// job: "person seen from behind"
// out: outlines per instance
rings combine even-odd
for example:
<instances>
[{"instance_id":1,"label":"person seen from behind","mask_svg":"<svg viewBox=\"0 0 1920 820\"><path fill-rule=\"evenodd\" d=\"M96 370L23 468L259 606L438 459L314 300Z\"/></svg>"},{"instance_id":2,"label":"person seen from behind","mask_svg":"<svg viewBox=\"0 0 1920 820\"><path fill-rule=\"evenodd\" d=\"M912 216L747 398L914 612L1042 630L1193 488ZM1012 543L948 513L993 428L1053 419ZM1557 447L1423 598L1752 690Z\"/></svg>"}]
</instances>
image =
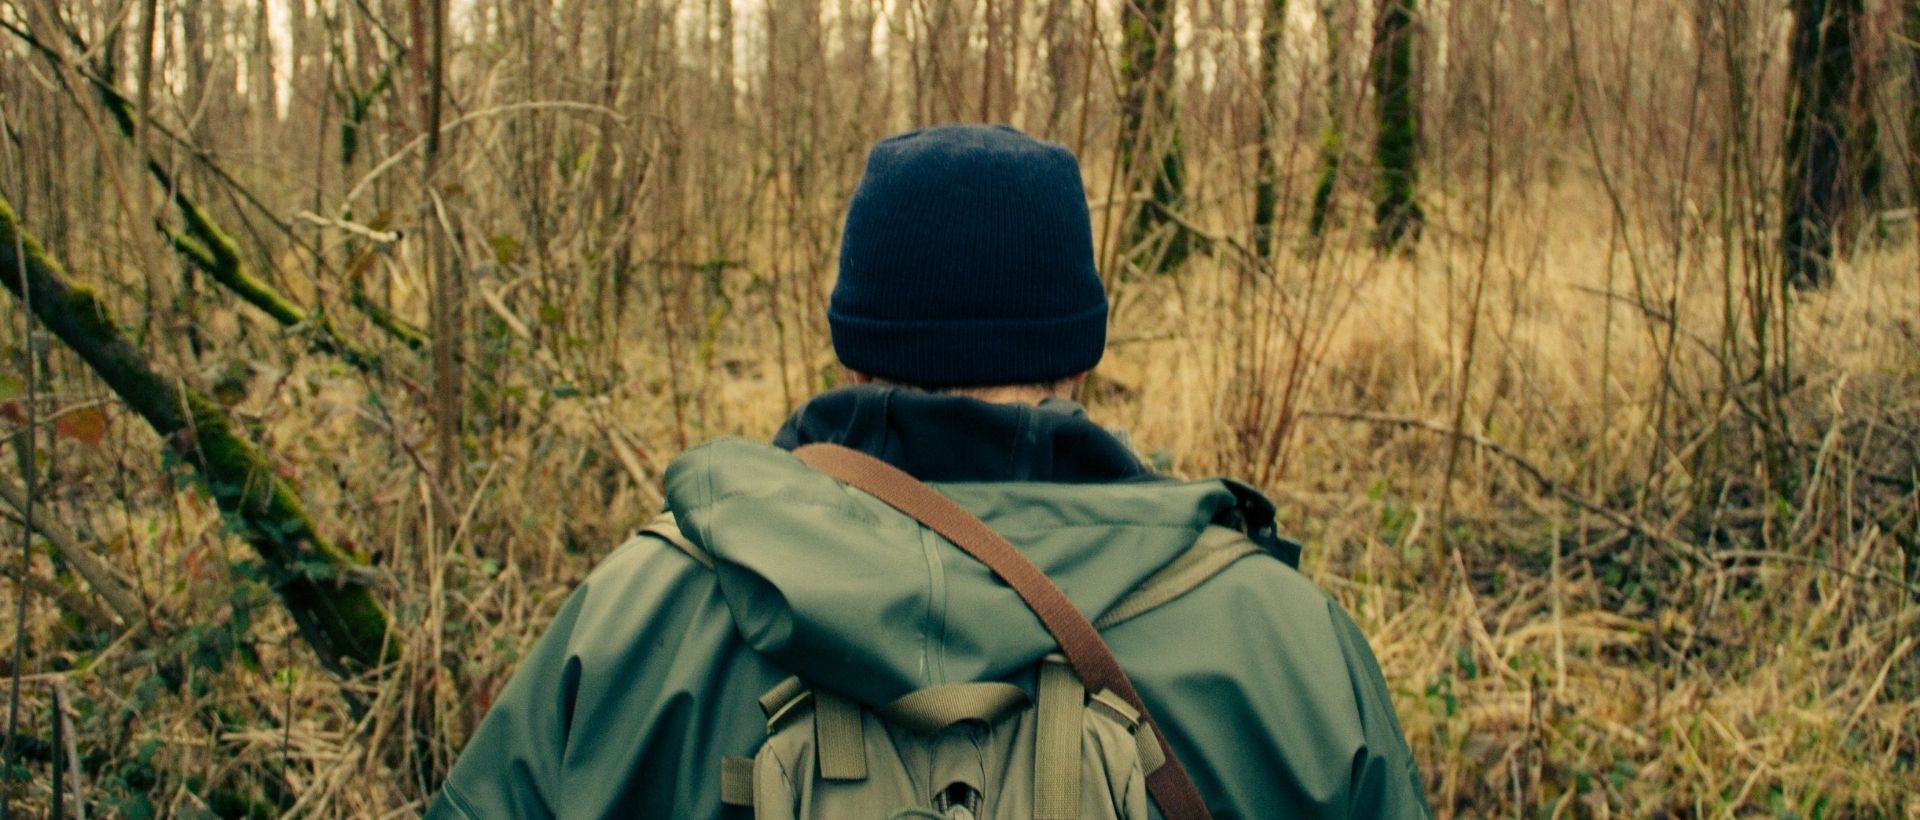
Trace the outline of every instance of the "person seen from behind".
<instances>
[{"instance_id":1,"label":"person seen from behind","mask_svg":"<svg viewBox=\"0 0 1920 820\"><path fill-rule=\"evenodd\" d=\"M876 143L848 210L827 322L850 384L806 400L768 444L725 438L688 449L666 472L667 513L605 558L565 603L481 721L429 810L429 817L1196 817L1279 818L1432 816L1372 649L1348 614L1295 568L1300 547L1274 533L1274 505L1249 486L1226 479L1183 481L1156 474L1071 398L1104 353L1108 316L1077 159L1066 149L1003 126L951 125L899 134ZM834 444L908 474L963 511L948 521L981 521L1065 595L1049 619L971 552L873 492L814 468ZM1123 674L1093 682L1081 658L1109 650ZM1101 641L1069 640L1054 622L1092 624Z\"/></svg>"}]
</instances>

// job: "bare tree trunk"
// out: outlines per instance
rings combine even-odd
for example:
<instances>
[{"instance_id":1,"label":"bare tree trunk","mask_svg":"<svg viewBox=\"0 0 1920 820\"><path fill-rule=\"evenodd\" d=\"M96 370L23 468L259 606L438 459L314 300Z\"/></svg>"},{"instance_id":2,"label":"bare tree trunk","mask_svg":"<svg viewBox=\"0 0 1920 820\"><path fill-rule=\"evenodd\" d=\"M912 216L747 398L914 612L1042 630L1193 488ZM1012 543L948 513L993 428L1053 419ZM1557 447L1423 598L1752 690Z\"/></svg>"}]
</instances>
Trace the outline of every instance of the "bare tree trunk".
<instances>
[{"instance_id":1,"label":"bare tree trunk","mask_svg":"<svg viewBox=\"0 0 1920 820\"><path fill-rule=\"evenodd\" d=\"M1903 23L1903 38L1909 61L1906 130L1906 154L1905 161L1909 182L1908 199L1913 212L1915 242L1920 244L1920 2L1908 1ZM1916 273L1920 275L1920 254L1916 254Z\"/></svg>"},{"instance_id":2,"label":"bare tree trunk","mask_svg":"<svg viewBox=\"0 0 1920 820\"><path fill-rule=\"evenodd\" d=\"M1266 0L1259 44L1258 60L1259 104L1256 153L1256 177L1253 248L1261 259L1271 259L1277 216L1276 163L1274 145L1279 99L1278 65L1286 19L1286 0Z\"/></svg>"},{"instance_id":3,"label":"bare tree trunk","mask_svg":"<svg viewBox=\"0 0 1920 820\"><path fill-rule=\"evenodd\" d=\"M139 116L136 121L139 129L133 137L140 157L150 156L148 138L145 125L152 101L153 67L158 9L157 0L145 0L142 9L141 26L138 44L138 60L137 95ZM158 306L167 302L167 287L158 266L144 266L145 308L139 336L151 344L153 336L151 330L159 319ZM144 215L154 213L149 189L141 186L135 195L137 206Z\"/></svg>"},{"instance_id":4,"label":"bare tree trunk","mask_svg":"<svg viewBox=\"0 0 1920 820\"><path fill-rule=\"evenodd\" d=\"M206 53L206 22L205 0L186 0L178 11L181 27L181 48L186 56L186 88L182 99L187 110L186 131L195 150L212 150L206 115L209 104L208 90L210 69ZM183 358L190 361L199 359L204 347L202 338L196 269L189 265L181 270L179 297L175 300L180 308L176 328L165 328L163 332L184 340ZM186 179L173 179L172 185L185 184Z\"/></svg>"},{"instance_id":5,"label":"bare tree trunk","mask_svg":"<svg viewBox=\"0 0 1920 820\"><path fill-rule=\"evenodd\" d=\"M287 4L288 11L287 30L290 45L288 63L284 68L287 84L289 124L302 121L302 103L307 102L316 91L311 79L314 73L313 66L324 66L326 59L318 44L314 31L319 25L306 8L307 0L290 0Z\"/></svg>"},{"instance_id":6,"label":"bare tree trunk","mask_svg":"<svg viewBox=\"0 0 1920 820\"><path fill-rule=\"evenodd\" d=\"M1328 0L1323 0L1320 5L1320 15L1327 51L1327 66L1325 119L1319 150L1319 171L1313 192L1308 223L1308 235L1316 241L1324 235L1337 188L1344 148L1343 121L1344 114L1342 102L1347 73L1341 69L1345 64L1340 35L1342 20L1336 16L1336 5Z\"/></svg>"},{"instance_id":7,"label":"bare tree trunk","mask_svg":"<svg viewBox=\"0 0 1920 820\"><path fill-rule=\"evenodd\" d=\"M882 88L875 75L875 59L873 35L874 25L881 12L874 0L842 0L839 4L839 30L841 45L841 57L838 68L849 87L846 122L847 132L857 142L866 143L876 131L876 111L884 111L885 100Z\"/></svg>"},{"instance_id":8,"label":"bare tree trunk","mask_svg":"<svg viewBox=\"0 0 1920 820\"><path fill-rule=\"evenodd\" d=\"M719 79L721 88L726 97L726 105L723 107L729 121L731 118L735 91L734 24L733 0L713 0L717 17L719 61Z\"/></svg>"},{"instance_id":9,"label":"bare tree trunk","mask_svg":"<svg viewBox=\"0 0 1920 820\"><path fill-rule=\"evenodd\" d=\"M1371 72L1374 86L1377 127L1375 147L1375 247L1381 250L1395 250L1405 241L1417 239L1423 223L1423 214L1416 200L1417 179L1418 113L1415 102L1414 40L1417 29L1415 0L1383 0L1376 23Z\"/></svg>"},{"instance_id":10,"label":"bare tree trunk","mask_svg":"<svg viewBox=\"0 0 1920 820\"><path fill-rule=\"evenodd\" d=\"M430 286L434 375L433 401L436 436L436 480L446 495L451 495L459 489L463 422L461 368L463 357L458 309L463 294L459 275L451 264L443 210L437 189L442 156L440 131L444 76L446 0L412 0L410 5L415 83L421 95L423 126L426 139L422 177L424 235L428 245L426 252ZM422 3L432 3L431 9L422 9Z\"/></svg>"},{"instance_id":11,"label":"bare tree trunk","mask_svg":"<svg viewBox=\"0 0 1920 820\"><path fill-rule=\"evenodd\" d=\"M1059 139L1061 124L1069 101L1074 97L1073 88L1075 70L1084 56L1085 47L1074 10L1077 6L1070 0L1047 0L1040 35L1046 50L1045 69L1049 94L1043 134L1050 139Z\"/></svg>"},{"instance_id":12,"label":"bare tree trunk","mask_svg":"<svg viewBox=\"0 0 1920 820\"><path fill-rule=\"evenodd\" d=\"M260 150L278 129L272 126L278 122L278 91L273 62L273 48L267 3L262 3L255 9L253 31L249 51L251 59L248 75L248 82L257 113L247 119L263 132L254 134L256 150Z\"/></svg>"},{"instance_id":13,"label":"bare tree trunk","mask_svg":"<svg viewBox=\"0 0 1920 820\"><path fill-rule=\"evenodd\" d=\"M918 20L918 37L913 39L910 50L915 59L915 83L917 99L916 125L956 121L966 116L964 81L967 50L966 45L971 39L971 20L957 8L952 0L910 0L909 6Z\"/></svg>"},{"instance_id":14,"label":"bare tree trunk","mask_svg":"<svg viewBox=\"0 0 1920 820\"><path fill-rule=\"evenodd\" d=\"M1136 209L1124 245L1144 252L1139 258L1156 270L1176 269L1189 253L1188 235L1174 219L1182 207L1184 195L1184 163L1172 96L1174 81L1174 0L1127 0L1123 13L1121 80L1121 169L1128 193L1143 177L1149 181L1149 200ZM1154 247L1141 247L1164 231L1165 237Z\"/></svg>"},{"instance_id":15,"label":"bare tree trunk","mask_svg":"<svg viewBox=\"0 0 1920 820\"><path fill-rule=\"evenodd\" d=\"M1010 122L1020 101L1015 98L1014 86L1020 36L1022 5L1018 0L984 0L984 48L981 65L981 88L978 119L982 122Z\"/></svg>"},{"instance_id":16,"label":"bare tree trunk","mask_svg":"<svg viewBox=\"0 0 1920 820\"><path fill-rule=\"evenodd\" d=\"M985 0L985 34L981 74L982 78L978 117L981 122L992 122L998 119L995 103L999 82L996 75L1000 69L999 63L1008 44L1003 42L1001 17L998 0Z\"/></svg>"},{"instance_id":17,"label":"bare tree trunk","mask_svg":"<svg viewBox=\"0 0 1920 820\"><path fill-rule=\"evenodd\" d=\"M1848 176L1859 171L1851 154L1851 135L1859 124L1848 103L1855 93L1854 41L1863 15L1862 0L1793 0L1794 19L1789 47L1786 153L1781 244L1786 282L1797 288L1819 288L1831 281L1834 250L1834 231L1848 207Z\"/></svg>"}]
</instances>

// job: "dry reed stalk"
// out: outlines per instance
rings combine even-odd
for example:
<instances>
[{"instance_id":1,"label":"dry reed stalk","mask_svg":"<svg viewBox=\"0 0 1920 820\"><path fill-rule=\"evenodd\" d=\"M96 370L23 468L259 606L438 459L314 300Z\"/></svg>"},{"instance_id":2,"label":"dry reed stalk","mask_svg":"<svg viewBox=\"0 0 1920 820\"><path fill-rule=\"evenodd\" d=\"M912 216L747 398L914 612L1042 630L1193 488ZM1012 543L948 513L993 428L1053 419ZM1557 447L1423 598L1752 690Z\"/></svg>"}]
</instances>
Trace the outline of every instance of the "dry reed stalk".
<instances>
[{"instance_id":1,"label":"dry reed stalk","mask_svg":"<svg viewBox=\"0 0 1920 820\"><path fill-rule=\"evenodd\" d=\"M1920 297L1905 239L1860 251L1833 291L1783 302L1768 255L1779 89L1778 22L1747 0L1694 6L1508 3L1503 18L1464 2L1426 9L1428 237L1415 260L1371 261L1356 213L1334 211L1324 247L1257 267L1246 244L1258 56L1245 30L1261 0L1195 6L1182 33L1181 121L1192 161L1188 206L1171 217L1202 247L1177 276L1116 279L1113 346L1086 398L1095 419L1125 422L1146 454L1175 471L1257 473L1308 550L1304 569L1351 611L1370 638L1443 815L1814 814L1900 817L1920 789L1898 760L1913 743L1913 552L1911 315ZM759 22L731 31L732 2L621 11L622 26L596 29L604 2L584 0L540 14L483 5L449 25L443 175L438 229L468 258L500 234L529 248L498 280L474 269L473 350L498 349L471 373L487 410L469 416L476 489L437 492L430 365L404 356L379 380L343 376L210 299L197 307L197 332L223 352L284 374L255 382L233 412L266 442L341 536L368 550L403 622L401 659L376 678L337 684L317 674L271 606L239 640L260 655L260 671L196 672L196 691L151 693L142 670L191 657L191 646L121 633L72 633L60 604L36 594L28 623L32 651L66 663L81 744L105 763L87 783L98 814L154 793L157 811L213 805L209 784L247 789L271 772L293 816L403 816L418 810L485 705L568 591L656 500L657 458L708 434L767 435L828 364L818 320L835 215L870 138L956 110L1000 109L1031 132L1044 117L1080 152L1103 236L1133 203L1115 154L1116 5L1074 2L1052 31L1084 54L1049 100L1036 29L993 0L1006 41L985 57L983 5L921 3L874 10L873 93L836 67L802 94L768 82ZM162 78L186 76L187 54L154 50L151 148L180 155L268 223L301 209L371 228L420 197L392 170L417 159L426 139L411 93L378 92L356 121L362 152L335 171L340 128L386 65L409 70L394 8L330 1L302 35L314 56L293 79L286 120L209 103L195 129L172 121L235 82L216 71L187 99ZM53 443L63 499L158 610L183 623L217 623L250 581L223 573L216 512L172 494L157 444L115 430L107 449ZM0 69L0 94L47 115L8 132L26 158L0 185L34 199L35 224L81 226L109 272L139 238L97 219L118 206L89 163L44 162L60 136L86 145L83 123L61 133L37 123L73 105L58 89ZM357 268L359 234L241 236L262 265L310 258L316 279ZM433 280L411 235L379 255L391 294L367 293L393 316L428 322ZM1280 137L1315 130L1329 55L1289 48L1278 67L1300 89L1274 106ZM1315 156L1277 150L1278 239L1305 235ZM814 27L843 26L817 62L783 64L805 78L857 56L858 23L826 7ZM301 135L298 154L247 156L226 133ZM95 392L62 354L49 358L49 390L84 403ZM252 52L254 33L201 43L209 66ZM1437 532L1459 547L1440 584L1421 571ZM1366 94L1339 100L1356 144L1367 144ZM116 275L104 298L139 309L141 281ZM60 12L89 32L105 19L84 3ZM1285 420L1305 407L1352 417L1303 426ZM799 105L834 113L813 123L767 113ZM358 719L337 702L342 689L372 704ZM1450 450L1455 463L1446 515L1437 502ZM1021 104L988 77L1006 63ZM1498 72L1498 110L1484 107L1487 71ZM616 37L627 47L618 69L601 55ZM785 44L818 35L782 22ZM19 805L44 812L44 787ZM776 294L787 341L770 320Z\"/></svg>"}]
</instances>

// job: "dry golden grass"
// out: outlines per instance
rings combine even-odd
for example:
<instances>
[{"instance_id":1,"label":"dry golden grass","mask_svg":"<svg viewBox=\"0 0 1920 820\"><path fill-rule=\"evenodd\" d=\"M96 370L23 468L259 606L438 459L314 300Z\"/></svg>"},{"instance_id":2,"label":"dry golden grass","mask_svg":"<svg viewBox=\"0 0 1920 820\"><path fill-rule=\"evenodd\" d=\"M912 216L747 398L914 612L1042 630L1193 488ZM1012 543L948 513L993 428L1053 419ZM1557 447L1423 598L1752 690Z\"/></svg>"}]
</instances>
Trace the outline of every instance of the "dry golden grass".
<instances>
[{"instance_id":1,"label":"dry golden grass","mask_svg":"<svg viewBox=\"0 0 1920 820\"><path fill-rule=\"evenodd\" d=\"M1467 815L1920 816L1920 673L1914 477L1920 444L1920 282L1910 241L1861 252L1831 291L1794 297L1794 378L1783 423L1812 474L1791 498L1756 488L1755 434L1719 396L1722 287L1709 250L1691 252L1676 276L1680 348L1663 368L1661 325L1633 304L1626 273L1612 272L1594 190L1535 191L1490 256L1477 348L1465 345L1475 247L1448 259L1429 244L1411 260L1336 260L1325 274L1353 289L1302 310L1327 345L1296 402L1302 408L1288 474L1273 488L1287 523L1308 542L1307 571L1355 613L1377 651L1439 811ZM1172 338L1118 348L1105 370L1139 392L1095 411L1124 418L1145 447L1168 446L1182 468L1209 473L1243 457L1215 446L1237 387L1202 367L1241 326L1209 324L1240 291L1223 287L1218 298L1143 298L1115 324L1132 332L1159 324ZM1459 373L1472 357L1463 427L1500 449L1468 443L1449 491L1444 474ZM1647 531L1634 533L1580 505L1608 508ZM1670 384L1666 418L1656 416L1663 378ZM1431 562L1445 532L1444 564ZM1684 561L1688 549L1718 558Z\"/></svg>"},{"instance_id":2,"label":"dry golden grass","mask_svg":"<svg viewBox=\"0 0 1920 820\"><path fill-rule=\"evenodd\" d=\"M1639 304L1621 256L1609 253L1597 192L1574 186L1515 194L1489 247L1436 229L1412 256L1382 259L1346 243L1254 273L1224 246L1175 277L1116 276L1114 345L1086 399L1097 418L1127 428L1142 452L1181 475L1267 471L1287 529L1309 545L1304 569L1352 611L1372 641L1441 815L1920 817L1920 605L1914 572L1920 435L1920 285L1910 238L1859 252L1830 291L1793 296L1793 381L1728 383L1714 352L1723 334L1720 249L1691 249L1657 280L1679 284L1672 303ZM405 816L419 810L492 696L575 583L659 502L657 476L683 443L726 433L767 437L794 402L836 378L818 307L826 273L801 283L727 279L728 314L686 292L664 301L665 316L626 325L620 356L515 331L543 325L534 296L482 277L473 339L487 375L476 383L471 492L443 503L433 498L427 396L403 381L369 382L315 357L240 357L248 388L234 405L335 537L375 557L402 651L395 667L344 685L318 670L211 505L152 472L158 445L118 411L102 447L63 440L51 461L55 505L144 592L160 634L95 630L42 595L33 599L26 735L46 739L53 691L67 691L95 811L108 815L282 812L296 816ZM1802 478L1783 496L1760 467L1767 439L1738 403L1774 396ZM64 364L57 402L91 401L102 393ZM253 315L222 310L210 317L241 338L273 332ZM19 805L44 808L51 792L43 749ZM769 270L779 248L755 248L748 268ZM1678 317L1673 355L1664 349L1667 309ZM423 313L419 295L402 289L401 307ZM1486 276L1476 319L1472 283Z\"/></svg>"},{"instance_id":3,"label":"dry golden grass","mask_svg":"<svg viewBox=\"0 0 1920 820\"><path fill-rule=\"evenodd\" d=\"M660 472L683 446L718 435L768 436L797 401L839 381L822 316L842 210L874 138L923 123L982 117L1068 144L1081 155L1115 312L1110 352L1084 398L1167 472L1251 478L1280 502L1284 528L1308 545L1303 569L1352 611L1372 641L1441 816L1920 817L1920 257L1910 217L1850 251L1830 289L1781 295L1776 252L1791 17L1775 2L1421 3L1419 195L1430 221L1411 255L1380 257L1367 248L1374 120L1367 4L1291 3L1269 87L1255 36L1271 2L1181 3L1172 112L1145 128L1186 146L1185 218L1213 237L1173 276L1127 272L1119 242L1128 192L1149 187L1118 162L1128 88L1120 2L910 3L456 3L444 76L428 81L420 0L1 3L0 191L79 281L97 290L163 371L218 394L337 544L366 556L394 625L395 663L347 682L320 669L244 544L184 467L58 342L16 338L21 306L0 297L0 394L15 393L27 349L43 351L41 415L106 411L104 441L43 429L37 464L24 465L18 395L0 395L0 479L36 469L42 501L139 596L147 618L129 629L40 541L32 542L17 778L5 784L25 817L51 810L53 761L78 756L83 776L62 791L97 816L405 817L420 811L500 686L578 581L660 503ZM150 227L181 218L142 171L149 150L234 238L260 275L393 363L383 376L361 376L181 266ZM448 225L466 320L463 482L439 486L433 368L349 308L351 281L416 326L429 324L428 235ZM1879 1L1873 98L1887 174L1871 202L1913 205L1916 181L1903 4ZM1280 247L1271 266L1246 253L1259 143L1276 149ZM1301 240L1324 145L1340 161L1333 232L1316 249ZM121 139L82 74L152 103L139 141ZM446 153L429 183L420 152L428 87L446 89ZM13 613L20 589L0 582L0 612ZM6 518L7 570L22 553ZM141 65L158 12L151 76Z\"/></svg>"}]
</instances>

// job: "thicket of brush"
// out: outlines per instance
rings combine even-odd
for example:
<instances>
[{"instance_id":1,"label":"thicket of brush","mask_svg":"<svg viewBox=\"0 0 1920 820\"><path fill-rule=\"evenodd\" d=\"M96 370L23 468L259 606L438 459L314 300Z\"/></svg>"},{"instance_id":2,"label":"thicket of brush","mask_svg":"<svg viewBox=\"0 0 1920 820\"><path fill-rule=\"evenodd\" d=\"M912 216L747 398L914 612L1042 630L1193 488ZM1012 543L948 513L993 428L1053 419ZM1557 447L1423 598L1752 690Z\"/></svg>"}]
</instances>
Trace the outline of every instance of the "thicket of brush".
<instances>
[{"instance_id":1,"label":"thicket of brush","mask_svg":"<svg viewBox=\"0 0 1920 820\"><path fill-rule=\"evenodd\" d=\"M1390 3L1413 11L1416 131L1379 128L1382 15L1366 3L1213 0L1133 6L1064 0L460 2L444 22L421 0L0 0L0 194L12 212L0 258L56 263L108 313L155 378L124 398L17 299L0 300L6 533L5 652L17 691L8 803L23 814L400 816L419 810L516 663L575 584L659 504L660 471L682 446L717 435L767 436L798 401L840 381L823 320L842 210L872 139L922 123L1005 120L1080 153L1114 307L1110 353L1083 398L1167 472L1243 476L1273 494L1314 578L1352 611L1374 643L1437 809L1446 815L1920 816L1920 264L1913 235L1915 6L1857 0L1855 113L1877 125L1826 288L1786 288L1780 246L1790 18L1763 1ZM369 590L391 626L384 647L328 639L289 613L294 579L323 590ZM259 458L207 450L216 416ZM1142 13L1174 14L1176 38L1142 44ZM1378 251L1386 213L1416 219L1396 251ZM285 508L252 502L276 485L302 504L311 538ZM1414 145L1418 180L1376 170ZM20 509L29 490L41 507L25 554ZM358 557L274 552L291 539ZM1412 181L1413 207L1375 202Z\"/></svg>"}]
</instances>

